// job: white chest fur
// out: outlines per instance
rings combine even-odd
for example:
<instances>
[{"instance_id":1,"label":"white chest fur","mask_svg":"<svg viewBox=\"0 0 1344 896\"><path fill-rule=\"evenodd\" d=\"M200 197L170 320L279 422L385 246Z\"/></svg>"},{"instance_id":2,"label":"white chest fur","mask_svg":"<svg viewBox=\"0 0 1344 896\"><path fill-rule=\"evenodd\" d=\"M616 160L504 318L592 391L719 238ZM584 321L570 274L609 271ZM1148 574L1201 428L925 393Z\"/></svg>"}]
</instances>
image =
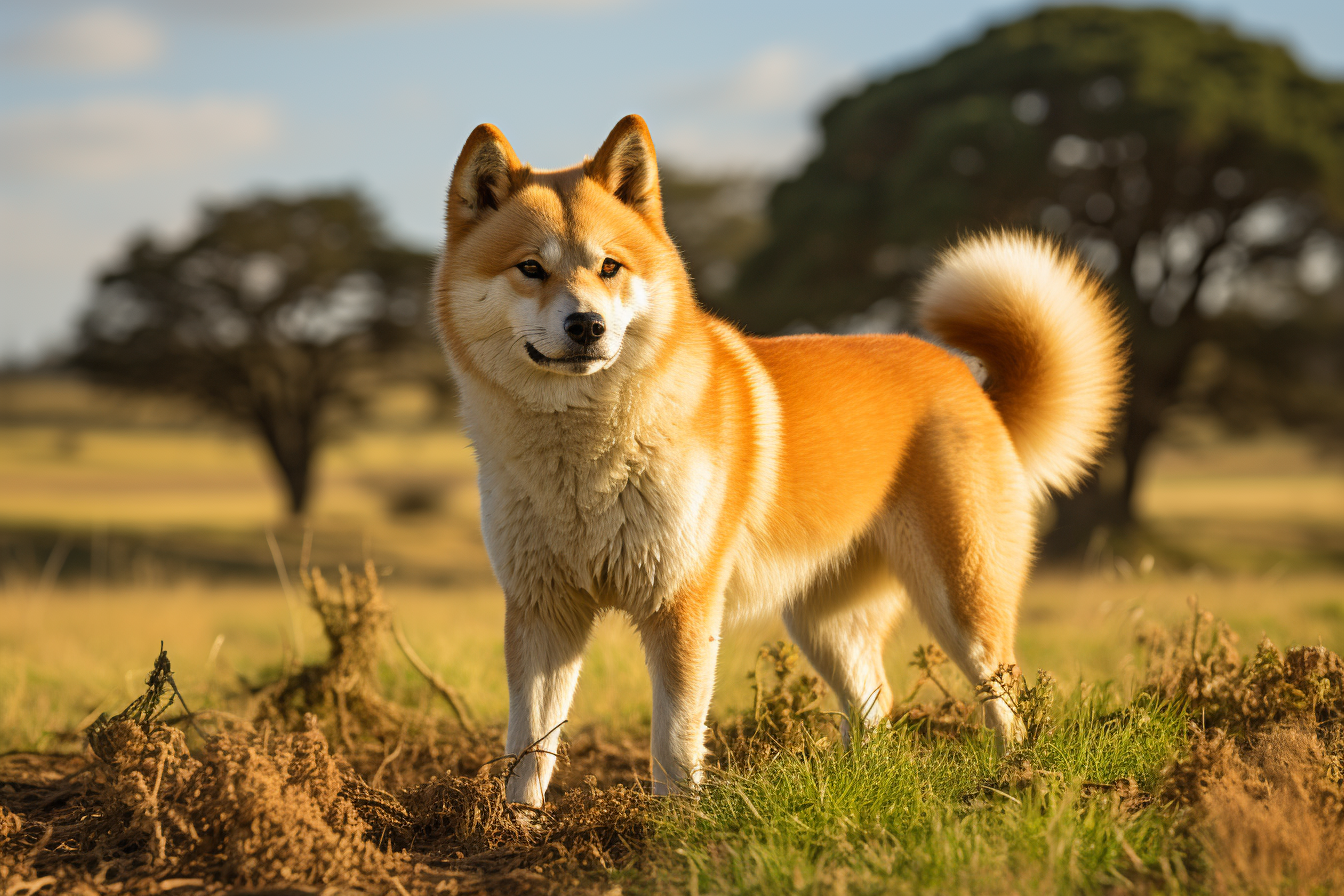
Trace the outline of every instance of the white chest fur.
<instances>
[{"instance_id":1,"label":"white chest fur","mask_svg":"<svg viewBox=\"0 0 1344 896\"><path fill-rule=\"evenodd\" d=\"M630 402L620 402L599 409L571 408L559 411L524 410L464 389L464 412L478 456L483 531L493 567L510 600L524 603L582 596L640 618L655 611L679 590L711 549L715 519L725 496L724 473L707 453L697 450L694 441L678 437L679 422L630 412Z\"/></svg>"}]
</instances>

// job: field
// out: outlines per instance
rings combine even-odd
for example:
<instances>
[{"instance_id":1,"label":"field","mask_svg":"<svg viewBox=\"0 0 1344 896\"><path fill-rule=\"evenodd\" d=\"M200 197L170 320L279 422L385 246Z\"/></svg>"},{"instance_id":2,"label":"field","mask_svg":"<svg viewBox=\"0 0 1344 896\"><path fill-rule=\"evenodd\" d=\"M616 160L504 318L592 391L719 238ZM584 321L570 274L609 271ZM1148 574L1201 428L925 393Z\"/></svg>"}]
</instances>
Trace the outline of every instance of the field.
<instances>
[{"instance_id":1,"label":"field","mask_svg":"<svg viewBox=\"0 0 1344 896\"><path fill-rule=\"evenodd\" d=\"M463 732L433 688L379 629L367 686L403 720L392 734L372 722L353 733L318 719L333 750L372 786L394 793L409 814L399 829L364 819L356 832L412 857L329 865L359 888L503 892L913 892L1324 891L1341 880L1333 864L1317 867L1283 845L1245 867L1218 855L1248 830L1207 811L1211 783L1180 784L1191 763L1219 768L1218 780L1274 781L1262 762L1268 744L1306 769L1344 758L1328 673L1308 725L1297 702L1276 715L1242 706L1261 674L1210 654L1195 697L1162 694L1159 671L1135 638L1191 619L1190 599L1229 625L1247 655L1261 638L1344 651L1344 465L1284 438L1229 445L1195 434L1162 448L1150 465L1139 502L1157 549L1150 559L1099 553L1073 566L1041 569L1023 600L1019 654L1026 684L1049 669L1053 702L1028 690L1050 722L1027 748L1002 759L978 726L964 724L971 688L948 668L920 669L909 661L928 637L912 618L889 647L888 668L898 694L918 687L906 722L874 731L845 750L801 665L776 680L757 649L783 637L779 624L767 619L730 633L722 651L714 710L717 769L700 800L647 802L637 795L649 720L649 686L635 638L622 618L606 618L591 646L569 728L571 770L562 769L548 833L503 813L490 777L453 777L497 756L506 703L501 637L503 608L479 539L471 450L450 419L434 418L421 394L390 393L385 414L334 443L322 458L310 528L312 563L334 578L336 564L374 561L390 613L417 655L469 706L476 728ZM122 765L99 766L84 744L91 723L140 697L163 642L178 690L211 736L227 730L257 756L274 758L236 720L259 717L257 693L328 657L328 639L298 580L305 529L285 521L265 459L247 436L169 405L97 395L72 382L42 379L0 396L0 774L0 874L3 896L94 885L99 863L79 865L79 834L71 827L64 867L32 801L63 791L74 802L117 791ZM321 890L322 869L272 879L246 863L203 876L200 855L145 833L143 806L118 830L119 844L161 843L142 864L108 854L103 875L123 873L132 891L155 892L169 878L186 892L289 883ZM1245 803L1264 843L1279 843L1266 813L1298 811L1301 837L1331 835L1339 790L1306 774L1303 804ZM460 788L430 816L420 812L432 775ZM1192 675L1205 648L1190 644L1178 660L1163 654L1169 676ZM1236 751L1219 753L1211 715L1240 737ZM209 755L196 728L188 731L192 756ZM446 821L450 806L475 822Z\"/></svg>"}]
</instances>

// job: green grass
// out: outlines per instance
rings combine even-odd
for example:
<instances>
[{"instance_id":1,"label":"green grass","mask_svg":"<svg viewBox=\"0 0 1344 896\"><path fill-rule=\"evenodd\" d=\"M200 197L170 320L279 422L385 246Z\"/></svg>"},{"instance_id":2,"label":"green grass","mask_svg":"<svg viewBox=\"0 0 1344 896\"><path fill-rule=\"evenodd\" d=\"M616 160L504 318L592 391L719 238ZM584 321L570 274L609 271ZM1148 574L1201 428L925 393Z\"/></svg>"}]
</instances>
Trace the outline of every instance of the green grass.
<instances>
[{"instance_id":1,"label":"green grass","mask_svg":"<svg viewBox=\"0 0 1344 896\"><path fill-rule=\"evenodd\" d=\"M665 866L647 888L657 892L724 893L929 893L1106 892L1144 881L1177 880L1183 862L1171 833L1172 813L1152 805L1127 810L1109 785L1127 777L1149 786L1183 741L1185 721L1176 710L1140 702L1124 707L1108 692L1075 696L1058 708L1056 727L1032 746L1000 760L990 735L982 730L958 739L925 739L903 726L882 725L848 748L830 744L800 756L782 755L748 774L716 772L699 800L669 802L659 815L657 834ZM1013 783L1025 767L1033 771L1028 784Z\"/></svg>"}]
</instances>

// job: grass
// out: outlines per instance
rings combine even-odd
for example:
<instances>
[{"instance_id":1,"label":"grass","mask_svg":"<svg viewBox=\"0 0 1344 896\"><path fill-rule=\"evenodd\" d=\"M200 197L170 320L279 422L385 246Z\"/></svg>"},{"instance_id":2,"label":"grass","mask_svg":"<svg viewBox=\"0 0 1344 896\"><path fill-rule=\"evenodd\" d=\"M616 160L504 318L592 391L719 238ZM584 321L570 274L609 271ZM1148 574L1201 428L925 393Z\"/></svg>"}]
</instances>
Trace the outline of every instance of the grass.
<instances>
[{"instance_id":1,"label":"grass","mask_svg":"<svg viewBox=\"0 0 1344 896\"><path fill-rule=\"evenodd\" d=\"M66 381L6 382L0 392L0 571L7 579L38 578L58 541L65 537L70 558L56 570L56 582L91 576L100 582L171 581L190 574L269 577L270 557L262 534L274 527L292 562L303 533L285 520L281 495L268 459L249 432L200 418L173 404L97 392ZM490 581L479 525L474 463L468 442L452 420L428 415L423 397L394 389L379 405L383 415L331 442L317 459L310 519L326 564L359 558L365 548L405 579L473 587ZM1270 570L1336 572L1344 567L1344 466L1338 456L1322 456L1303 443L1279 436L1229 444L1197 432L1151 451L1137 497L1137 509L1172 555L1223 573L1262 575Z\"/></svg>"},{"instance_id":2,"label":"grass","mask_svg":"<svg viewBox=\"0 0 1344 896\"><path fill-rule=\"evenodd\" d=\"M886 725L869 732L850 749L825 747L796 756L785 754L751 774L720 772L699 802L669 804L660 815L658 834L681 860L667 867L668 891L711 893L827 893L846 888L855 892L914 893L1102 892L1131 882L1136 872L1153 876L1180 866L1181 857L1172 853L1171 814L1153 805L1131 811L1123 807L1115 782L1131 779L1150 787L1184 741L1184 715L1168 705L1118 711L1121 703L1108 693L1094 693L1072 699L1060 709L1055 730L1011 758L1007 769L1029 767L1035 775L1024 786L1002 778L1005 769L987 732L977 731L963 738L926 740L907 727Z\"/></svg>"},{"instance_id":3,"label":"grass","mask_svg":"<svg viewBox=\"0 0 1344 896\"><path fill-rule=\"evenodd\" d=\"M214 691L236 671L253 680L274 669L294 641L289 610L279 585L185 583L177 585L61 588L51 592L13 586L0 592L0 750L53 748L86 717L137 695L162 639L176 659L179 683L188 699L209 706ZM1247 645L1266 635L1280 643L1318 643L1337 651L1344 650L1344 578L1326 574L1290 576L1269 584L1264 578L1158 575L1132 581L1054 572L1037 575L1024 598L1018 657L1029 674L1042 667L1057 674L1066 693L1082 682L1128 681L1135 627L1146 622L1171 623L1185 617L1189 595L1228 622ZM504 602L492 586L449 591L393 579L384 582L387 596L413 647L487 721L502 721L508 711L502 640ZM575 727L602 723L618 728L641 728L650 716L650 688L637 638L622 616L604 618L589 648L571 720ZM721 650L714 712L722 717L751 703L746 673L754 667L757 644L783 637L781 624L769 619L729 632ZM930 639L920 622L908 618L887 649L887 667L896 691L902 692L916 677L908 662L914 648ZM393 649L381 672L393 699L413 705L423 697L423 682ZM317 619L300 615L300 634L309 660L319 655L323 645ZM953 671L943 677L962 697L971 697L969 686Z\"/></svg>"},{"instance_id":4,"label":"grass","mask_svg":"<svg viewBox=\"0 0 1344 896\"><path fill-rule=\"evenodd\" d=\"M178 683L192 705L211 706L219 689L238 673L255 681L274 671L295 640L284 592L277 586L187 584L164 587L59 590L48 594L7 589L0 597L0 751L48 749L64 744L60 733L139 694L161 640L175 659ZM504 676L502 599L494 588L445 594L421 586L387 588L395 612L415 650L453 687L466 696L471 707L484 722L501 722L507 715L507 686ZM584 679L571 718L576 728L601 722L620 729L645 726L649 716L649 685L637 639L624 620L611 616L600 625L587 653ZM722 671L726 680L719 705L734 709L751 700L745 680L759 642L775 632L772 625L738 631L724 643ZM415 706L424 696L424 682L392 647L381 670L382 683L396 701ZM310 661L325 649L317 619L301 613L299 635Z\"/></svg>"},{"instance_id":5,"label":"grass","mask_svg":"<svg viewBox=\"0 0 1344 896\"><path fill-rule=\"evenodd\" d=\"M1259 830L1191 829L1191 810L1158 797L1172 760L1192 750L1186 711L1139 694L1133 636L1147 623L1173 624L1188 616L1188 597L1229 623L1245 648L1261 638L1344 649L1344 470L1290 442L1271 439L1231 446L1202 441L1165 446L1154 455L1138 501L1156 536L1194 564L1142 566L1108 558L1081 569L1042 569L1024 594L1018 643L1023 671L1052 670L1060 681L1049 728L1033 744L1002 759L978 726L951 736L930 736L905 725L880 725L847 749L828 741L714 773L698 801L661 801L639 817L649 830L634 865L560 882L576 892L679 893L985 893L1240 892L1208 869L1216 844L1255 843ZM0 396L0 762L8 751L79 752L83 726L139 696L162 639L173 659L175 680L192 707L239 711L238 675L254 682L274 679L302 645L300 660L320 660L324 647L317 618L292 611L273 569L264 531L274 526L293 581L302 531L285 523L266 459L243 433L183 418L181 410L158 404L103 405L76 389L49 386ZM472 456L460 431L418 418L411 407L334 443L321 459L312 520L315 562L327 568L371 554L384 568L385 595L416 652L466 699L483 726L480 762L497 755L497 728L506 718L501 596L490 575L479 533ZM651 694L637 639L622 617L604 619L591 643L567 734L576 744L597 727L609 738L572 765L615 774L647 738ZM730 633L721 650L713 717L725 723L752 705L751 672L759 643L784 636L778 621L765 620ZM378 692L440 724L448 712L389 643L376 672ZM887 669L899 694L917 679L908 658L929 635L909 618L887 648ZM1256 808L1262 774L1252 769L1229 802ZM561 829L586 831L584 818L556 810ZM951 671L941 677L965 700L970 686ZM1293 892L1274 871L1263 891ZM1328 843L1336 830L1323 821L1312 829ZM7 887L0 847L0 893ZM1207 814L1211 796L1192 802Z\"/></svg>"},{"instance_id":6,"label":"grass","mask_svg":"<svg viewBox=\"0 0 1344 896\"><path fill-rule=\"evenodd\" d=\"M751 734L732 756L713 766L698 798L654 801L619 786L628 749L608 742L605 760L571 754L559 771L568 781L539 823L521 822L503 802L502 777L471 775L494 751L501 730L464 731L433 711L397 709L383 694L415 707L415 691L387 657L376 673L376 630L358 622L364 604L324 597L325 606L345 608L327 621L326 637L360 660L352 667L284 662L255 673L266 680L260 713L228 703L228 688L203 687L234 715L192 754L186 732L146 722L156 711L98 722L98 758L32 757L19 766L0 762L0 884L26 892L38 882L114 881L127 892L160 892L159 880L198 879L209 892L279 882L396 884L405 893L439 892L444 867L464 892L541 891L664 893L899 893L1328 892L1344 875L1322 852L1344 835L1344 794L1334 773L1344 742L1344 666L1335 654L1300 650L1284 662L1265 648L1252 660L1239 660L1228 630L1204 615L1195 629L1156 640L1144 677L1101 686L1082 680L1060 696L1046 674L1009 691L1027 727L1027 742L1001 757L989 733L973 724L934 735L905 719L858 731L848 748L835 739L835 723L813 706L778 714L782 694L814 693L804 670L786 673L755 710L785 721L793 733L772 742ZM352 715L355 696L379 710L373 723ZM1202 728L1205 708L1241 740ZM192 669L179 663L173 684L192 691ZM312 834L296 846L281 834L297 823ZM568 764L583 764L594 776L577 788ZM317 698L286 682L325 681ZM389 776L398 783L379 791L379 777L399 757ZM42 776L4 784L24 767ZM58 849L38 834L61 829ZM1222 862L1227 848L1252 859Z\"/></svg>"}]
</instances>

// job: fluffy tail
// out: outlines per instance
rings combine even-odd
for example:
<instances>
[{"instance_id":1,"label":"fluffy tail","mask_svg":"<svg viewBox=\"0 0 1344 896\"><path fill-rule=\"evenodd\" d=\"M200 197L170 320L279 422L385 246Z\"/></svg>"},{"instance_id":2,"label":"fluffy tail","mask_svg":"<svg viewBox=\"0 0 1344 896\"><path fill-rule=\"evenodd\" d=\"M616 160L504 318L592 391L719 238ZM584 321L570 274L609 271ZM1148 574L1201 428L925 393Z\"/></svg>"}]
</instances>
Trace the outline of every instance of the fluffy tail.
<instances>
[{"instance_id":1,"label":"fluffy tail","mask_svg":"<svg viewBox=\"0 0 1344 896\"><path fill-rule=\"evenodd\" d=\"M1098 458L1115 423L1124 396L1125 366L1122 325L1102 283L1071 253L1042 238L1023 233L997 233L968 240L945 253L922 288L918 299L922 326L948 344L979 359L987 369L986 390L1005 423L1038 497L1048 490L1069 491L1079 483Z\"/></svg>"}]
</instances>

